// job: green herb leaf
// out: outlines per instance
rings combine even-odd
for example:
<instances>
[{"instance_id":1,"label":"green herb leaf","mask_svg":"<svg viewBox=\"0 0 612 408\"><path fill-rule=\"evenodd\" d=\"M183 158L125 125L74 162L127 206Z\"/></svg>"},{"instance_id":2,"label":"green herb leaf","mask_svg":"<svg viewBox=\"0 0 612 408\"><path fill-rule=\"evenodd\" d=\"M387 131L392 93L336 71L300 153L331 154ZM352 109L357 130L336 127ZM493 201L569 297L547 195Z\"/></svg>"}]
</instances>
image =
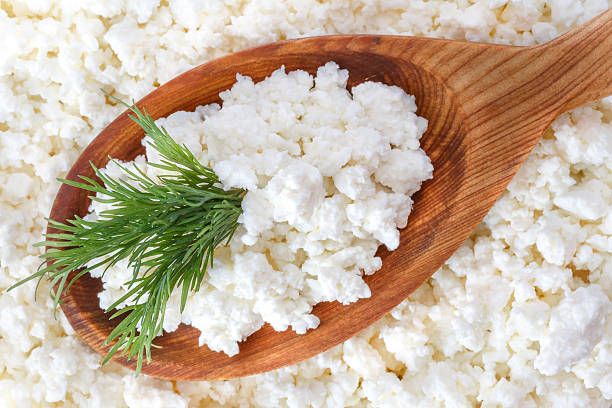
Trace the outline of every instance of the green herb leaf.
<instances>
[{"instance_id":1,"label":"green herb leaf","mask_svg":"<svg viewBox=\"0 0 612 408\"><path fill-rule=\"evenodd\" d=\"M212 265L215 248L230 241L237 227L244 189L225 190L220 187L218 178L212 169L201 164L187 148L176 143L163 128L159 128L147 113L108 94L111 98L127 107L135 114L130 116L152 140L151 144L160 154L162 163L147 163L167 172L154 181L140 169L130 170L116 162L131 182L114 179L104 174L91 163L93 170L102 183L80 175L82 181L58 180L69 185L103 195L92 200L112 204L112 209L100 213L95 221L87 221L77 216L65 222L49 220L49 224L62 233L44 234L46 240L35 245L48 247L42 256L44 261L34 274L12 286L10 290L32 279L48 277L51 283L51 295L57 307L61 297L79 277L98 267L105 267L105 274L109 267L124 259L134 271L126 293L106 310L118 309L110 318L124 317L107 338L106 345L116 341L105 358L104 364L120 349L129 359L137 358L137 373L140 372L144 358L150 361L154 338L162 333L165 310L170 294L181 285L181 311L183 311L188 293L199 289L208 266ZM69 280L69 274L74 271L79 272Z\"/></svg>"}]
</instances>

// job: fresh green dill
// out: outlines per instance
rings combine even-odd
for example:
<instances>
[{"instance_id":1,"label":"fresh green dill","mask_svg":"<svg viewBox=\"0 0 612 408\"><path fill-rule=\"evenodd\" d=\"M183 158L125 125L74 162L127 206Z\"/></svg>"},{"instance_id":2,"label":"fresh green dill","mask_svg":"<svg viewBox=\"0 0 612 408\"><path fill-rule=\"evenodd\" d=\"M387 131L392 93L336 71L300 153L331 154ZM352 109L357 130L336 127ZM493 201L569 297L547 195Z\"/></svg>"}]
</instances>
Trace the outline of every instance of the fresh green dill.
<instances>
[{"instance_id":1,"label":"fresh green dill","mask_svg":"<svg viewBox=\"0 0 612 408\"><path fill-rule=\"evenodd\" d=\"M47 247L42 263L37 272L13 286L9 290L30 280L47 276L50 280L52 297L57 308L62 294L68 291L74 281L93 269L104 267L104 273L119 261L126 258L133 273L125 294L105 311L118 310L109 318L124 317L109 335L106 344L114 343L103 362L107 362L119 349L130 359L137 357L137 374L141 371L144 357L150 362L154 338L162 333L165 310L170 295L176 288L181 287L181 312L184 308L188 294L199 289L208 266L212 265L215 248L221 244L229 242L237 226L244 189L225 190L220 187L218 178L212 169L201 164L187 148L176 143L163 127L159 128L145 111L108 95L130 109L135 114L130 116L151 139L151 146L161 154L160 163L148 163L164 172L155 181L138 168L131 170L117 163L130 181L110 178L90 163L101 183L91 178L80 176L83 182L59 179L62 183L97 193L90 198L99 202L112 204L111 209L101 212L96 220L86 220L78 216L65 222L48 219L49 225L61 232L44 234L45 240L35 245ZM76 273L69 278L71 271Z\"/></svg>"}]
</instances>

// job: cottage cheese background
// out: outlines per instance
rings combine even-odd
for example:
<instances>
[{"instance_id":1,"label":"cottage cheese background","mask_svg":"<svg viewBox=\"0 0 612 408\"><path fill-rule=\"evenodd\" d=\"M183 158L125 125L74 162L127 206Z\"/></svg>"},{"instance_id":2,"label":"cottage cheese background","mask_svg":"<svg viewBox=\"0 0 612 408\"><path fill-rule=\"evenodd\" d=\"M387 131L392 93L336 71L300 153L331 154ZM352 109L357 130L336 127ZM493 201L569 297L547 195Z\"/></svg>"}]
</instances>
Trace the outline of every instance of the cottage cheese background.
<instances>
[{"instance_id":1,"label":"cottage cheese background","mask_svg":"<svg viewBox=\"0 0 612 408\"><path fill-rule=\"evenodd\" d=\"M556 120L494 208L463 247L432 279L380 322L348 342L303 363L266 374L238 380L191 383L162 381L134 374L114 364L99 368L100 358L79 341L63 317L53 321L45 286L34 303L31 284L0 296L0 407L58 406L103 407L306 406L403 406L610 407L612 396L612 97L568 113ZM43 1L14 2L1 0L0 9L0 290L33 273L39 262L32 244L38 241L58 185L54 177L63 176L85 145L122 110L106 104L98 89L116 90L119 96L139 98L182 71L220 55L270 41L308 35L370 32L429 36L524 45L547 41L612 6L607 0L461 1L258 1L123 1Z\"/></svg>"}]
</instances>

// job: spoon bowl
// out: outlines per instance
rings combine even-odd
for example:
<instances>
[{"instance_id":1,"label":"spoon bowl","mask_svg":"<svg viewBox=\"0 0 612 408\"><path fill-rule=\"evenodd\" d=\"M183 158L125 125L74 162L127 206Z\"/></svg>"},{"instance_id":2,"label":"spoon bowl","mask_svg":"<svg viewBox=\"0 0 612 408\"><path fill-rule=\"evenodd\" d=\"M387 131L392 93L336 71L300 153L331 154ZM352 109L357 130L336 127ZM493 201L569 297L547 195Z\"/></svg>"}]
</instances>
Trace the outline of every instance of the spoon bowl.
<instances>
[{"instance_id":1,"label":"spoon bowl","mask_svg":"<svg viewBox=\"0 0 612 408\"><path fill-rule=\"evenodd\" d=\"M348 89L365 81L375 81L398 86L416 97L419 115L429 120L428 128L420 143L434 165L434 175L414 197L414 206L406 228L401 231L400 246L395 252L378 249L384 265L378 272L364 278L371 289L372 297L344 306L336 302L319 303L312 311L321 321L319 328L298 336L293 331L276 332L268 324L240 344L240 353L233 357L198 346L199 330L182 324L177 331L160 336L155 343L163 347L152 351L152 361L142 366L142 372L156 377L175 380L203 380L224 379L260 373L301 361L345 341L382 317L430 277L466 239L504 190L543 132L560 113L612 93L612 12L608 11L586 25L543 45L532 47L517 47L398 36L361 35L306 38L270 44L223 57L194 68L155 90L136 104L155 118L164 117L181 110L193 111L197 106L221 102L218 94L235 84L237 72L259 82L283 65L287 71L299 69L315 74L318 67L330 61L349 71ZM101 281L86 275L76 281L64 297L63 311L80 337L98 352L105 354L111 348L103 344L120 319L111 320L99 307L97 294L103 289ZM79 175L94 177L89 161L100 168L106 165L109 156L126 162L144 153L142 130L130 120L125 112L109 125L85 150L69 172L67 179L76 180ZM90 203L88 192L64 184L60 188L50 215L51 219L62 221L86 214ZM112 359L134 370L137 363L117 353Z\"/></svg>"}]
</instances>

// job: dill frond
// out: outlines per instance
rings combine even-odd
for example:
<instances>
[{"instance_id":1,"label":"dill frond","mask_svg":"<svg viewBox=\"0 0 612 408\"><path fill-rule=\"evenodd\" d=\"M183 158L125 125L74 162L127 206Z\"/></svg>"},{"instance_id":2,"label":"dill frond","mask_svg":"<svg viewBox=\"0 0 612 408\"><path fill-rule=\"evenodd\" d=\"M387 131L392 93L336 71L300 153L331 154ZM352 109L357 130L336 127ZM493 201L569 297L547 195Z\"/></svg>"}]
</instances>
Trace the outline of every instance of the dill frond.
<instances>
[{"instance_id":1,"label":"dill frond","mask_svg":"<svg viewBox=\"0 0 612 408\"><path fill-rule=\"evenodd\" d=\"M113 204L111 209L100 213L97 220L91 221L79 217L63 222L48 219L49 225L62 232L44 234L45 240L35 245L47 247L42 263L36 273L12 286L10 290L30 280L48 277L51 284L51 295L57 307L61 295L69 290L74 281L95 268L104 267L106 272L109 267L126 258L133 274L126 293L105 311L118 310L109 318L124 317L111 333L105 344L114 343L103 362L107 362L116 352L121 351L130 359L137 358L137 374L141 371L143 360L150 361L154 338L162 333L166 305L172 292L180 287L182 312L189 292L199 290L207 268L212 265L215 248L231 239L237 227L244 189L225 190L219 186L219 180L212 169L201 164L187 148L176 143L164 128L159 128L146 111L106 94L134 112L130 116L152 140L150 145L160 153L162 163L147 163L164 171L156 180L150 179L141 168L130 170L117 163L131 181L117 180L104 174L91 163L93 170L102 183L80 175L81 181L57 179L63 183L95 193L92 200ZM70 280L68 274L77 272ZM127 302L128 306L118 307Z\"/></svg>"}]
</instances>

